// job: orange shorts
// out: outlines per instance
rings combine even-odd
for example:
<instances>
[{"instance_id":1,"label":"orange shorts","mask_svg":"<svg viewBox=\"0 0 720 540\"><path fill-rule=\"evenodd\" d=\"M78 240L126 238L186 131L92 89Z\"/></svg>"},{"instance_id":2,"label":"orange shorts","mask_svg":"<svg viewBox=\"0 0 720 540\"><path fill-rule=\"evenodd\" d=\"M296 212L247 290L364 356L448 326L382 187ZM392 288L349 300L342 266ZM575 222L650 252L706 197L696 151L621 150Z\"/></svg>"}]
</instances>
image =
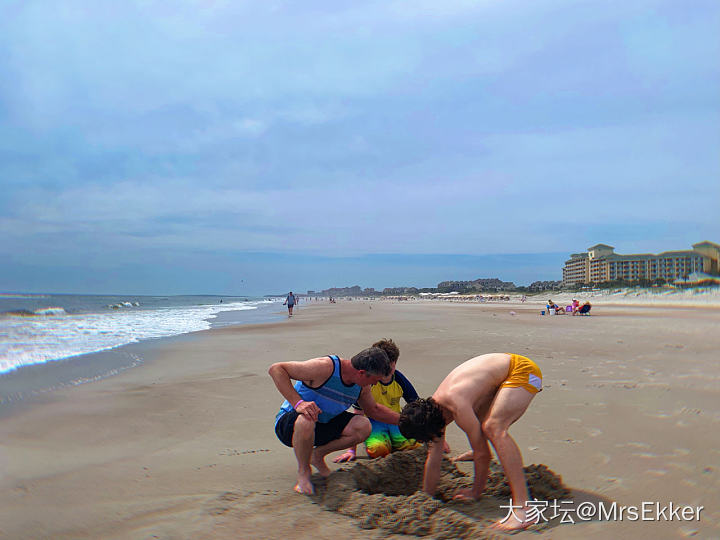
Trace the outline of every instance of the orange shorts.
<instances>
[{"instance_id":1,"label":"orange shorts","mask_svg":"<svg viewBox=\"0 0 720 540\"><path fill-rule=\"evenodd\" d=\"M533 394L542 391L542 375L541 371L535 362L523 356L509 353L511 357L509 370L507 379L501 385L501 387L515 388L520 387L524 388Z\"/></svg>"}]
</instances>

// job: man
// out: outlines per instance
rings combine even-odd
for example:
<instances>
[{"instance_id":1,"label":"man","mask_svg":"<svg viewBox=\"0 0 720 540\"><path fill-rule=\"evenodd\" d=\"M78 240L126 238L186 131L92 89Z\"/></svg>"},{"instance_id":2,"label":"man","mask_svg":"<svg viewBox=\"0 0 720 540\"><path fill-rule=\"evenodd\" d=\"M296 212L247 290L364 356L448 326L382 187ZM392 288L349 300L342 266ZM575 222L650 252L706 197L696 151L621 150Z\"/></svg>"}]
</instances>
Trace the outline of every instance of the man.
<instances>
[{"instance_id":1,"label":"man","mask_svg":"<svg viewBox=\"0 0 720 540\"><path fill-rule=\"evenodd\" d=\"M431 495L435 494L440 476L446 425L454 421L466 434L471 446L475 472L473 487L459 491L454 498L462 500L479 499L485 489L491 456L488 441L493 445L510 484L513 506L520 505L506 521L495 523L495 528L505 531L523 529L532 524L526 517L529 496L519 448L508 432L508 428L523 415L536 393L542 390L542 374L537 365L529 359L515 354L491 353L473 358L455 368L445 379L430 398L409 403L402 411L399 423L400 432L406 437L430 443L424 473L423 490Z\"/></svg>"},{"instance_id":2,"label":"man","mask_svg":"<svg viewBox=\"0 0 720 540\"><path fill-rule=\"evenodd\" d=\"M269 374L285 401L276 417L275 430L280 442L293 448L298 464L298 473L295 491L306 494L312 494L314 489L311 479L311 463L324 477L331 473L324 460L326 454L352 446L367 439L371 432L371 423L365 416L348 413L347 408L357 401L367 416L386 423L398 424L399 414L375 402L369 387L390 374L390 362L385 352L376 346L359 352L349 360L333 355L300 362L281 362L273 364L269 369ZM291 380L297 381L293 387Z\"/></svg>"},{"instance_id":3,"label":"man","mask_svg":"<svg viewBox=\"0 0 720 540\"><path fill-rule=\"evenodd\" d=\"M286 299L283 305L287 305L288 309L289 317L292 317L294 305L296 304L296 298L291 290L286 298Z\"/></svg>"}]
</instances>

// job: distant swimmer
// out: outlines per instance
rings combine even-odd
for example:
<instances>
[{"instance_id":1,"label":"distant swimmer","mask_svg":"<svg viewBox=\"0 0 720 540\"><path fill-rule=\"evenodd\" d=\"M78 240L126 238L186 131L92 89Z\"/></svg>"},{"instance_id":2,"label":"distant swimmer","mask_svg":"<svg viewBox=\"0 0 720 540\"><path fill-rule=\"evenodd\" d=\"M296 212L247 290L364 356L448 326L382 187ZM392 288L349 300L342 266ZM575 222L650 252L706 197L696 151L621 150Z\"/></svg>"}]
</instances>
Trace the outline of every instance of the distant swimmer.
<instances>
[{"instance_id":1,"label":"distant swimmer","mask_svg":"<svg viewBox=\"0 0 720 540\"><path fill-rule=\"evenodd\" d=\"M373 429L367 417L347 412L348 407L357 402L368 417L390 424L398 424L399 413L375 402L369 387L391 374L390 362L385 351L375 346L360 352L350 359L340 358L336 354L300 362L279 362L272 365L268 372L279 391L285 399L275 419L275 432L281 442L294 450L298 466L296 492L306 494L314 494L314 487L311 481L311 465L315 467L322 476L328 476L331 472L324 460L327 454L350 447L367 439Z\"/></svg>"},{"instance_id":2,"label":"distant swimmer","mask_svg":"<svg viewBox=\"0 0 720 540\"><path fill-rule=\"evenodd\" d=\"M446 426L454 421L467 435L472 451L456 458L458 460L473 459L475 475L472 488L459 490L454 498L460 500L479 499L486 487L491 456L488 441L493 445L510 485L514 511L494 526L497 530L508 531L524 529L537 522L537 516L532 517L526 480L520 450L508 432L508 428L523 415L536 393L542 390L542 373L532 360L519 355L502 353L492 353L475 357L456 367L444 380L430 398L417 400L403 407L399 423L400 432L407 438L430 443L424 473L423 490L430 495L435 495L440 477Z\"/></svg>"},{"instance_id":3,"label":"distant swimmer","mask_svg":"<svg viewBox=\"0 0 720 540\"><path fill-rule=\"evenodd\" d=\"M288 295L283 305L287 305L288 309L289 317L292 317L293 313L293 309L296 303L296 298L291 290Z\"/></svg>"}]
</instances>

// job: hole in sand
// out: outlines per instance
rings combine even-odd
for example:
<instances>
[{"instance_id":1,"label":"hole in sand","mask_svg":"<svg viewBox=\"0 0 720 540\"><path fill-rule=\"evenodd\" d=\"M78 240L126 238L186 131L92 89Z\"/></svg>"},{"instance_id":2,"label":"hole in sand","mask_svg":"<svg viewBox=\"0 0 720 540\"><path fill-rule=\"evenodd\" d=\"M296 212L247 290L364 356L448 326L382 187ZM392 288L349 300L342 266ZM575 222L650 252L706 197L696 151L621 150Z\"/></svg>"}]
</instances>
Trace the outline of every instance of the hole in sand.
<instances>
[{"instance_id":1,"label":"hole in sand","mask_svg":"<svg viewBox=\"0 0 720 540\"><path fill-rule=\"evenodd\" d=\"M472 476L464 473L447 459L443 460L441 477L437 497L433 498L421 491L424 464L426 456L425 447L414 450L394 453L385 458L356 462L332 473L327 479L313 477L317 493L312 498L327 509L359 520L358 525L365 529L383 529L392 533L426 536L438 539L481 538L505 538L507 536L485 528L507 514L507 508L501 510L500 505L507 506L511 494L500 464L492 462L486 489L481 500L476 502L453 501L452 497L458 489L472 486ZM562 482L562 478L543 465L529 465L525 470L531 497L543 501L567 499L571 492Z\"/></svg>"}]
</instances>

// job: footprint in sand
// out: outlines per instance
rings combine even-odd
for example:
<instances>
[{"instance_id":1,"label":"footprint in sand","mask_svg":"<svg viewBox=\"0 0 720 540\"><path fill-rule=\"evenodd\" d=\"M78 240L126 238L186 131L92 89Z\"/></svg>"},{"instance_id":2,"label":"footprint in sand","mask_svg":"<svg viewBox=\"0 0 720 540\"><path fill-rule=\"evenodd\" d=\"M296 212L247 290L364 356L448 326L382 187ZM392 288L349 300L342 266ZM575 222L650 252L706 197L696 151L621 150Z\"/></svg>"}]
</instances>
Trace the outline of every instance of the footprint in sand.
<instances>
[{"instance_id":1,"label":"footprint in sand","mask_svg":"<svg viewBox=\"0 0 720 540\"><path fill-rule=\"evenodd\" d=\"M659 457L657 454L649 452L641 452L639 453L632 453L632 456L639 457L647 459L651 459Z\"/></svg>"},{"instance_id":2,"label":"footprint in sand","mask_svg":"<svg viewBox=\"0 0 720 540\"><path fill-rule=\"evenodd\" d=\"M586 428L586 431L588 435L592 437L596 437L602 434L603 433L601 429L595 428Z\"/></svg>"},{"instance_id":3,"label":"footprint in sand","mask_svg":"<svg viewBox=\"0 0 720 540\"><path fill-rule=\"evenodd\" d=\"M677 415L699 415L703 412L702 411L701 409L695 408L682 407L682 408L676 410L675 413Z\"/></svg>"},{"instance_id":4,"label":"footprint in sand","mask_svg":"<svg viewBox=\"0 0 720 540\"><path fill-rule=\"evenodd\" d=\"M601 465L606 465L610 463L611 461L611 456L607 454L601 453L597 454L601 463Z\"/></svg>"},{"instance_id":5,"label":"footprint in sand","mask_svg":"<svg viewBox=\"0 0 720 540\"><path fill-rule=\"evenodd\" d=\"M608 486L612 486L614 488L618 488L622 489L627 490L627 489L622 478L616 477L607 476L599 475L597 478L604 484Z\"/></svg>"},{"instance_id":6,"label":"footprint in sand","mask_svg":"<svg viewBox=\"0 0 720 540\"><path fill-rule=\"evenodd\" d=\"M648 443L640 442L636 442L632 441L634 442L629 442L625 444L623 444L615 445L619 447L626 446L628 446L638 448L650 448L650 446Z\"/></svg>"},{"instance_id":7,"label":"footprint in sand","mask_svg":"<svg viewBox=\"0 0 720 540\"><path fill-rule=\"evenodd\" d=\"M644 472L647 474L659 477L665 476L666 475L668 471L663 469L649 469Z\"/></svg>"},{"instance_id":8,"label":"footprint in sand","mask_svg":"<svg viewBox=\"0 0 720 540\"><path fill-rule=\"evenodd\" d=\"M684 473L688 474L692 473L695 469L695 467L689 464L683 463L669 463L668 466L679 470L683 472Z\"/></svg>"}]
</instances>

